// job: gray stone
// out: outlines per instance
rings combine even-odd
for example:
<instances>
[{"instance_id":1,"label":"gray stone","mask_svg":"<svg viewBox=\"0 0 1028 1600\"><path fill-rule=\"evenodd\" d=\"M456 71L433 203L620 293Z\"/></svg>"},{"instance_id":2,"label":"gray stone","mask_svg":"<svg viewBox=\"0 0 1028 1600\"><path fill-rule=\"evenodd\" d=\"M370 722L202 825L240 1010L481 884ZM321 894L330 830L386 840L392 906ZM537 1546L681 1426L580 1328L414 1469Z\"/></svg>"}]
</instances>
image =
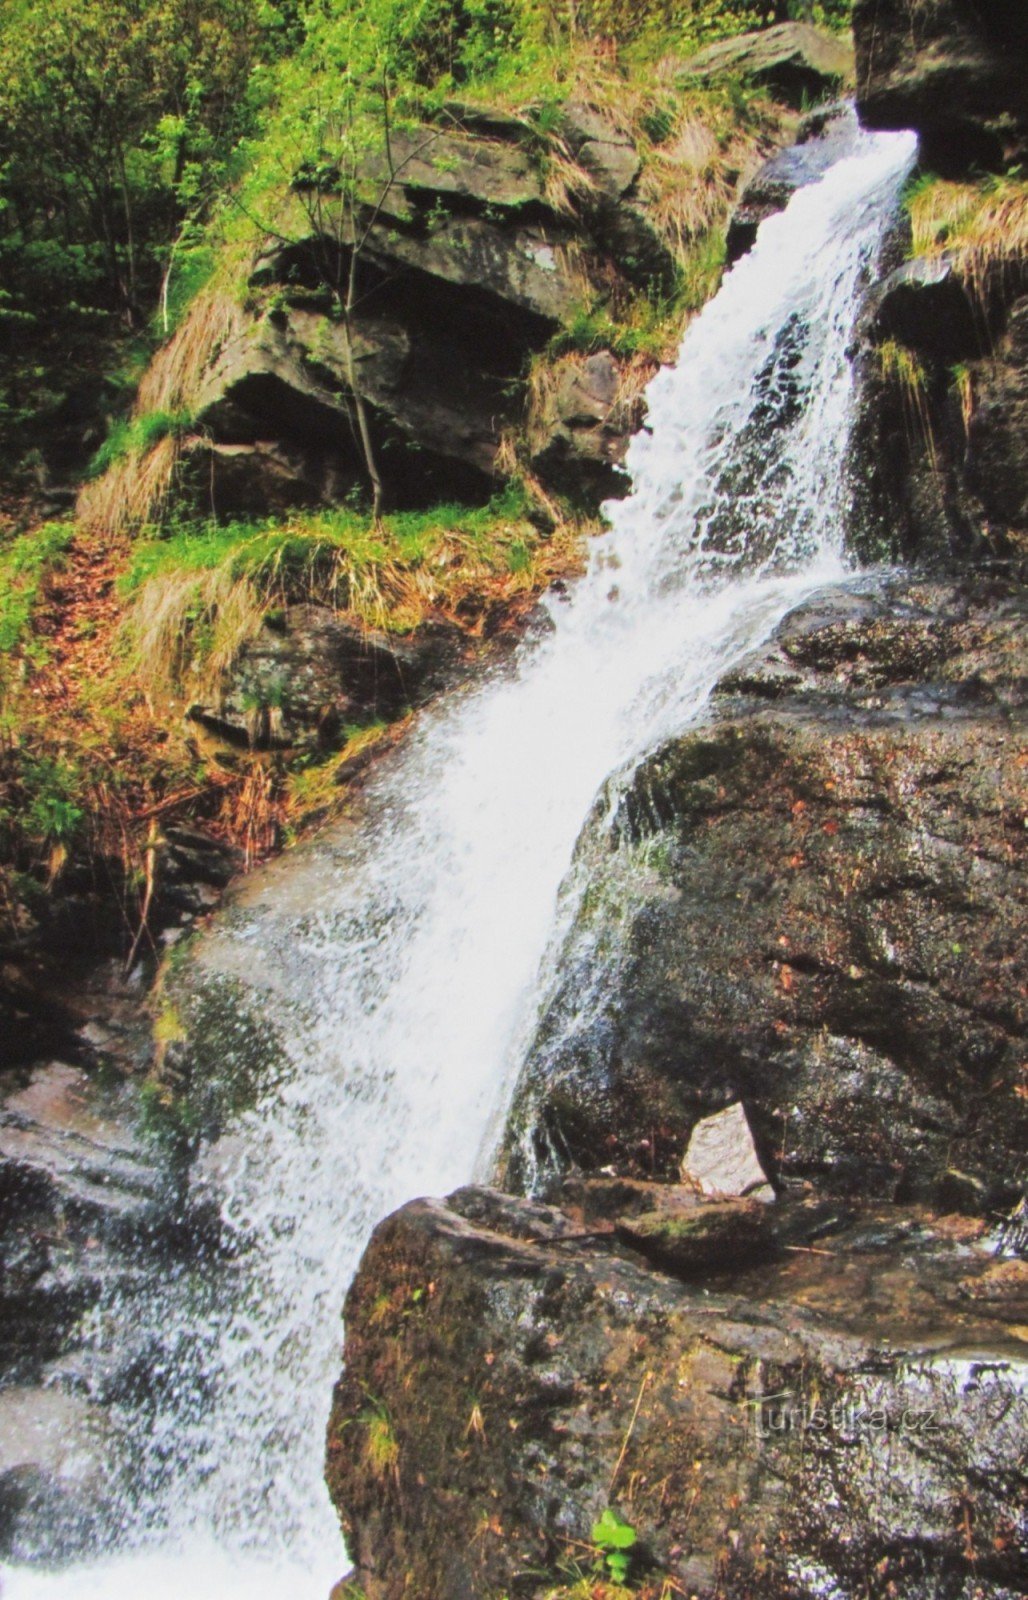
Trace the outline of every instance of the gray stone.
<instances>
[{"instance_id":1,"label":"gray stone","mask_svg":"<svg viewBox=\"0 0 1028 1600\"><path fill-rule=\"evenodd\" d=\"M835 93L852 72L853 52L840 36L829 34L806 23L788 22L757 32L744 34L715 43L700 51L687 62L684 69L686 78L712 79L728 75L736 75L765 86L789 102L798 106L806 100Z\"/></svg>"},{"instance_id":2,"label":"gray stone","mask_svg":"<svg viewBox=\"0 0 1028 1600\"><path fill-rule=\"evenodd\" d=\"M645 404L641 396L627 407L617 405L622 372L610 351L599 351L584 359L571 362L563 369L555 392L542 419L543 442L533 452L533 465L551 482L572 492L586 483L601 498L625 493L629 482L623 470L631 434L641 424Z\"/></svg>"},{"instance_id":3,"label":"gray stone","mask_svg":"<svg viewBox=\"0 0 1028 1600\"><path fill-rule=\"evenodd\" d=\"M111 1114L98 1098L91 1077L77 1066L56 1062L37 1067L25 1087L8 1095L0 1108L0 1163L29 1178L39 1178L62 1199L105 1215L135 1216L153 1201L157 1180L147 1150L132 1128Z\"/></svg>"},{"instance_id":4,"label":"gray stone","mask_svg":"<svg viewBox=\"0 0 1028 1600\"><path fill-rule=\"evenodd\" d=\"M841 154L854 126L853 111L843 103L807 117L795 144L772 155L744 185L729 222L726 244L727 259L731 264L752 247L761 223L784 208L798 189L816 181Z\"/></svg>"},{"instance_id":5,"label":"gray stone","mask_svg":"<svg viewBox=\"0 0 1028 1600\"><path fill-rule=\"evenodd\" d=\"M773 1200L774 1194L759 1159L743 1105L738 1101L713 1116L702 1119L694 1128L680 1167L681 1182L694 1187L700 1194L714 1198L751 1196L763 1200Z\"/></svg>"}]
</instances>

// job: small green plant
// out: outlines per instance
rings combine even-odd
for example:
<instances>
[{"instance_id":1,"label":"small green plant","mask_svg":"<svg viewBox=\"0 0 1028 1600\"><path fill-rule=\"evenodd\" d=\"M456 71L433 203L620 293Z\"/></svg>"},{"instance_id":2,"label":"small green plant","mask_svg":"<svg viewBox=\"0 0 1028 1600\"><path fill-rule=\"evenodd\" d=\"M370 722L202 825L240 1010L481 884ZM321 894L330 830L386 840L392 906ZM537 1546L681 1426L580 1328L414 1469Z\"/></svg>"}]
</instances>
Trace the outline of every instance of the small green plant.
<instances>
[{"instance_id":1,"label":"small green plant","mask_svg":"<svg viewBox=\"0 0 1028 1600\"><path fill-rule=\"evenodd\" d=\"M87 470L87 476L91 479L99 478L115 463L128 457L142 457L164 438L181 436L193 426L193 417L188 411L157 410L128 420L115 423L103 443L94 455Z\"/></svg>"},{"instance_id":2,"label":"small green plant","mask_svg":"<svg viewBox=\"0 0 1028 1600\"><path fill-rule=\"evenodd\" d=\"M626 1583L632 1563L632 1552L637 1545L638 1539L635 1528L609 1506L591 1528L591 1539L600 1554L603 1565L615 1583L622 1585Z\"/></svg>"},{"instance_id":3,"label":"small green plant","mask_svg":"<svg viewBox=\"0 0 1028 1600\"><path fill-rule=\"evenodd\" d=\"M379 1480L398 1477L399 1445L386 1409L380 1402L365 1410L360 1419L366 1428L365 1452L370 1469Z\"/></svg>"}]
</instances>

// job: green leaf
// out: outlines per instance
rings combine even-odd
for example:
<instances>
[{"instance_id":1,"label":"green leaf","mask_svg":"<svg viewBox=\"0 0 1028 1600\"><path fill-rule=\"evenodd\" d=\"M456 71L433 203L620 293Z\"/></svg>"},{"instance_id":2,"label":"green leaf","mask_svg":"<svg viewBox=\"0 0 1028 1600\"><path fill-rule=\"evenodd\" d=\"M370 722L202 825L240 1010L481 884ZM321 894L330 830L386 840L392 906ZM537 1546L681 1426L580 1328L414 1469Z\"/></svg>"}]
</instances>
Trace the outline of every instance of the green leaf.
<instances>
[{"instance_id":1,"label":"green leaf","mask_svg":"<svg viewBox=\"0 0 1028 1600\"><path fill-rule=\"evenodd\" d=\"M629 1555L619 1552L611 1552L606 1555L606 1565L613 1581L619 1585L624 1585L628 1576L631 1560Z\"/></svg>"},{"instance_id":2,"label":"green leaf","mask_svg":"<svg viewBox=\"0 0 1028 1600\"><path fill-rule=\"evenodd\" d=\"M607 1508L591 1529L591 1537L594 1544L607 1551L625 1551L634 1547L637 1542L637 1535L633 1526L625 1520L612 1508Z\"/></svg>"}]
</instances>

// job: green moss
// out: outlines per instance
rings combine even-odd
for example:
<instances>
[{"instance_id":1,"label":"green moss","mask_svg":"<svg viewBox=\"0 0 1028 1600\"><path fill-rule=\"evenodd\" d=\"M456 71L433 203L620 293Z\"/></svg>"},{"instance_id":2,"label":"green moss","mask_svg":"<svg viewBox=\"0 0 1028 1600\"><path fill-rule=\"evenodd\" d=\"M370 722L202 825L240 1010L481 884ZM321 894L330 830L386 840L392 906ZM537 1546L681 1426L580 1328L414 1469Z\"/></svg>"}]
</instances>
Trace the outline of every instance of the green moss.
<instances>
[{"instance_id":1,"label":"green moss","mask_svg":"<svg viewBox=\"0 0 1028 1600\"><path fill-rule=\"evenodd\" d=\"M271 1091L288 1070L288 1057L277 1030L260 1012L252 992L238 979L203 969L195 947L175 970L165 972L153 1034L157 1048L155 1066L144 1090L145 1125L149 1133L171 1149L190 1150L200 1137L215 1138L227 1121L252 1107L261 1095Z\"/></svg>"}]
</instances>

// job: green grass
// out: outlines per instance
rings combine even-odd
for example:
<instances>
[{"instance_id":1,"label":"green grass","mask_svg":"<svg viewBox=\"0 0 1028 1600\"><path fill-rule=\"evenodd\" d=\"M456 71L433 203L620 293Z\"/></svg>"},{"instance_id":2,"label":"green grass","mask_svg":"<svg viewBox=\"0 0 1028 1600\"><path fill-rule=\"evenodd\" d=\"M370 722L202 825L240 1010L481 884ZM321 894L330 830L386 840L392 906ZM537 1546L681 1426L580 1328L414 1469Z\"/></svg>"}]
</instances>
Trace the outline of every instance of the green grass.
<instances>
[{"instance_id":1,"label":"green grass","mask_svg":"<svg viewBox=\"0 0 1028 1600\"><path fill-rule=\"evenodd\" d=\"M311 602L329 606L363 626L407 634L429 617L445 616L474 631L487 613L545 588L555 575L574 569L580 538L576 525L565 524L544 540L528 518L530 502L517 482L483 508L444 503L426 511L394 514L375 525L368 516L347 508L296 515L284 521L185 524L162 537L143 538L135 544L119 588L126 605L131 666L150 691L192 683L192 690L217 688L247 642L257 636L268 613L291 604Z\"/></svg>"},{"instance_id":2,"label":"green grass","mask_svg":"<svg viewBox=\"0 0 1028 1600\"><path fill-rule=\"evenodd\" d=\"M45 579L60 563L75 531L72 523L47 523L32 532L20 536L0 548L0 656L9 659L13 652L27 649L30 653L38 648L38 641L32 640L31 627L32 618ZM4 672L4 661L0 659L0 683Z\"/></svg>"},{"instance_id":3,"label":"green grass","mask_svg":"<svg viewBox=\"0 0 1028 1600\"><path fill-rule=\"evenodd\" d=\"M86 476L90 479L99 478L114 464L128 457L143 457L164 438L187 432L194 423L189 411L155 411L130 419L116 422L90 462Z\"/></svg>"},{"instance_id":4,"label":"green grass","mask_svg":"<svg viewBox=\"0 0 1028 1600\"><path fill-rule=\"evenodd\" d=\"M414 568L441 553L442 547L457 534L468 552L501 570L519 571L526 567L533 531L526 521L528 501L519 486L498 494L484 508L444 502L427 510L396 513L385 517L377 529L367 515L343 506L281 520L185 523L165 537L146 538L137 545L120 587L127 598L152 579L185 571L200 573L224 568L235 578L251 577L270 594L277 590L298 598L329 584L339 604L346 605L350 586L359 599L359 575L393 564Z\"/></svg>"}]
</instances>

